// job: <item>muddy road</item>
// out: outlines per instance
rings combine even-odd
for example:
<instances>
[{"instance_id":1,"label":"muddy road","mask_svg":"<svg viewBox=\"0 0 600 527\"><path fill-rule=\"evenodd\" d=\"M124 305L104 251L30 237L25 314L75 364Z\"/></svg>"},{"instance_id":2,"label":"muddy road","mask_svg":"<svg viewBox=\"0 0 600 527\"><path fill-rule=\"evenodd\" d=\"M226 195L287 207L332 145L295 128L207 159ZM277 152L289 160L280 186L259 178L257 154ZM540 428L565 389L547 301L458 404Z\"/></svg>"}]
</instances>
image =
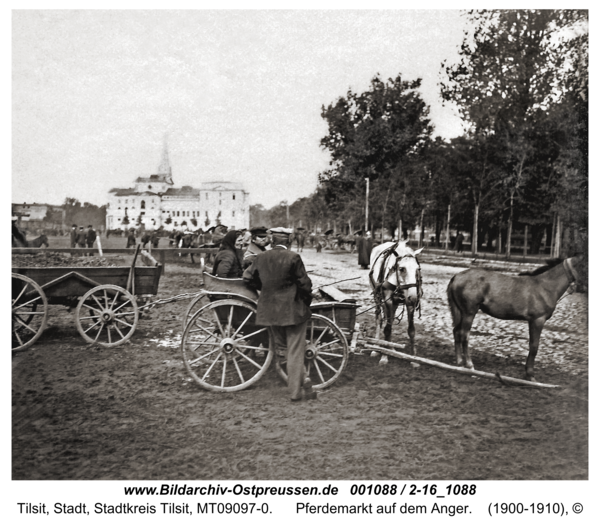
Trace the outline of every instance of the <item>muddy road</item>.
<instances>
[{"instance_id":1,"label":"muddy road","mask_svg":"<svg viewBox=\"0 0 600 527\"><path fill-rule=\"evenodd\" d=\"M557 390L504 386L498 382L457 374L392 358L387 367L382 367L366 353L353 353L340 379L316 400L295 404L288 401L286 388L273 369L247 390L224 394L205 392L186 373L178 347L186 301L155 307L142 318L131 341L117 348L106 349L86 344L76 330L74 315L61 306L51 306L48 329L33 347L12 357L12 479L55 480L218 480L237 479L260 480L416 480L441 479L564 480L588 479L588 298L577 293L562 300L544 330L536 363L537 381L561 386ZM453 364L451 321L445 298L447 282L461 267L431 264L422 256L424 298L421 318L416 318L416 344L418 355ZM527 347L526 323L500 321L478 314L470 337L476 369L522 378ZM347 279L336 285L361 303L359 321L362 334L374 336L375 327L367 281L368 271L358 268L356 255L305 250L302 256L316 286ZM166 298L201 288L198 266L168 264L157 297ZM407 342L405 319L394 326L393 341Z\"/></svg>"}]
</instances>

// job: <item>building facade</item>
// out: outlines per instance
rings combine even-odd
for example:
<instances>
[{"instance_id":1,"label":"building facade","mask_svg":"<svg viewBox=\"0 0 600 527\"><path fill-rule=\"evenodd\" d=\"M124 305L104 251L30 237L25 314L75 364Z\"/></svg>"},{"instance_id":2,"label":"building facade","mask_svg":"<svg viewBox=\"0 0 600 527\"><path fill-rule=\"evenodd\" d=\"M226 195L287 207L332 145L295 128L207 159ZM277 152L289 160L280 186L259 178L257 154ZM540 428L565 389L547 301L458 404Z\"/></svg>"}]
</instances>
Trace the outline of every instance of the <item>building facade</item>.
<instances>
[{"instance_id":1,"label":"building facade","mask_svg":"<svg viewBox=\"0 0 600 527\"><path fill-rule=\"evenodd\" d=\"M21 204L11 203L12 215L18 219L20 225L27 230L44 229L53 229L58 230L65 229L65 209L61 206L46 204L30 203L32 204L24 203Z\"/></svg>"},{"instance_id":2,"label":"building facade","mask_svg":"<svg viewBox=\"0 0 600 527\"><path fill-rule=\"evenodd\" d=\"M106 219L106 228L112 230L144 227L149 230L161 227L166 230L205 230L220 224L224 225L231 229L249 228L249 210L248 195L242 184L226 181L201 182L198 189L190 186L175 187L166 144L157 173L148 177L138 177L132 188L114 188L109 191Z\"/></svg>"}]
</instances>

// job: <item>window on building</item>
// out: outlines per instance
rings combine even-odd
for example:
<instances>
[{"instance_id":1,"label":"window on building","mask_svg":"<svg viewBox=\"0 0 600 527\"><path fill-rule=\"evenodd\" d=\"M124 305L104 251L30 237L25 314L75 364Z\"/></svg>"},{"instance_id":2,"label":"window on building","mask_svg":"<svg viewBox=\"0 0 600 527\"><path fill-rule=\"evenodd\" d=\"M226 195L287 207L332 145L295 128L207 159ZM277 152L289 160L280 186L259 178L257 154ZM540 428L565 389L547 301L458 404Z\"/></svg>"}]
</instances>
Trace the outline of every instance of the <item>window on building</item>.
<instances>
[{"instance_id":1,"label":"window on building","mask_svg":"<svg viewBox=\"0 0 600 527\"><path fill-rule=\"evenodd\" d=\"M235 217L235 211L232 211L232 217Z\"/></svg>"},{"instance_id":2,"label":"window on building","mask_svg":"<svg viewBox=\"0 0 600 527\"><path fill-rule=\"evenodd\" d=\"M151 190L152 188L152 186L150 185L148 185L148 189Z\"/></svg>"},{"instance_id":3,"label":"window on building","mask_svg":"<svg viewBox=\"0 0 600 527\"><path fill-rule=\"evenodd\" d=\"M141 209L145 209L145 200L141 200Z\"/></svg>"},{"instance_id":4,"label":"window on building","mask_svg":"<svg viewBox=\"0 0 600 527\"><path fill-rule=\"evenodd\" d=\"M233 193L232 198L234 201L236 199L235 194L236 193Z\"/></svg>"}]
</instances>

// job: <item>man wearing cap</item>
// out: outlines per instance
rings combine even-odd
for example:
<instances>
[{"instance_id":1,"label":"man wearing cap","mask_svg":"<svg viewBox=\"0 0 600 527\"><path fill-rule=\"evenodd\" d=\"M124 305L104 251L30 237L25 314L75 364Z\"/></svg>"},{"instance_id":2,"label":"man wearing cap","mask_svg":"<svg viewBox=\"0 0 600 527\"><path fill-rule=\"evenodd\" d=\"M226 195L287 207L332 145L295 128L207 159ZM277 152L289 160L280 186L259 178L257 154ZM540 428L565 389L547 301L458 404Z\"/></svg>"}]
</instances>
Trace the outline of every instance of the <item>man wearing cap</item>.
<instances>
[{"instance_id":1,"label":"man wearing cap","mask_svg":"<svg viewBox=\"0 0 600 527\"><path fill-rule=\"evenodd\" d=\"M243 263L244 269L250 266L258 255L268 250L266 246L270 243L267 227L256 227L250 230L251 236L251 241L246 250L243 256Z\"/></svg>"},{"instance_id":2,"label":"man wearing cap","mask_svg":"<svg viewBox=\"0 0 600 527\"><path fill-rule=\"evenodd\" d=\"M244 271L243 278L245 282L261 292L257 303L256 325L269 326L270 334L270 342L276 352L281 348L287 348L288 390L292 401L301 401L302 399L315 398L316 392L305 393L302 386L305 375L304 361L306 346L306 331L308 320L312 317L310 310L312 283L306 272L303 262L299 254L289 250L291 229L276 228L271 230L273 241L273 249L256 255L252 264Z\"/></svg>"}]
</instances>

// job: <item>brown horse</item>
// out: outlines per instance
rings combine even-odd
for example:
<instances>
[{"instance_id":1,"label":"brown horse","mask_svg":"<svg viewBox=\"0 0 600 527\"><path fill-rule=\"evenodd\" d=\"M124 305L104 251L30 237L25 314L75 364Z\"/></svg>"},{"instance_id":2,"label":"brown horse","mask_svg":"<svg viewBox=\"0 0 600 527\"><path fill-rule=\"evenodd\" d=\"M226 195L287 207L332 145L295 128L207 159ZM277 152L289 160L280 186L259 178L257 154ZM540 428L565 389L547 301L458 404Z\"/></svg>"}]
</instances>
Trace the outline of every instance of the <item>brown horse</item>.
<instances>
[{"instance_id":1,"label":"brown horse","mask_svg":"<svg viewBox=\"0 0 600 527\"><path fill-rule=\"evenodd\" d=\"M526 379L534 381L534 363L543 326L553 313L558 301L572 283L578 279L577 268L582 260L581 255L563 260L554 260L534 271L517 276L511 276L496 272L482 269L469 269L456 275L451 279L447 290L447 294L452 316L456 358L457 365L473 369L473 365L468 346L469 335L474 318L480 308L484 313L496 318L506 320L526 320L529 324L529 352L526 364Z\"/></svg>"},{"instance_id":2,"label":"brown horse","mask_svg":"<svg viewBox=\"0 0 600 527\"><path fill-rule=\"evenodd\" d=\"M49 247L48 239L46 235L42 234L36 238L32 240L27 240L28 247L34 247L38 248L44 245L45 247Z\"/></svg>"},{"instance_id":3,"label":"brown horse","mask_svg":"<svg viewBox=\"0 0 600 527\"><path fill-rule=\"evenodd\" d=\"M49 247L48 239L46 235L42 234L36 238L32 240L27 240L25 235L13 222L12 229L12 247L18 248L25 247L33 247L38 248L42 246Z\"/></svg>"}]
</instances>

